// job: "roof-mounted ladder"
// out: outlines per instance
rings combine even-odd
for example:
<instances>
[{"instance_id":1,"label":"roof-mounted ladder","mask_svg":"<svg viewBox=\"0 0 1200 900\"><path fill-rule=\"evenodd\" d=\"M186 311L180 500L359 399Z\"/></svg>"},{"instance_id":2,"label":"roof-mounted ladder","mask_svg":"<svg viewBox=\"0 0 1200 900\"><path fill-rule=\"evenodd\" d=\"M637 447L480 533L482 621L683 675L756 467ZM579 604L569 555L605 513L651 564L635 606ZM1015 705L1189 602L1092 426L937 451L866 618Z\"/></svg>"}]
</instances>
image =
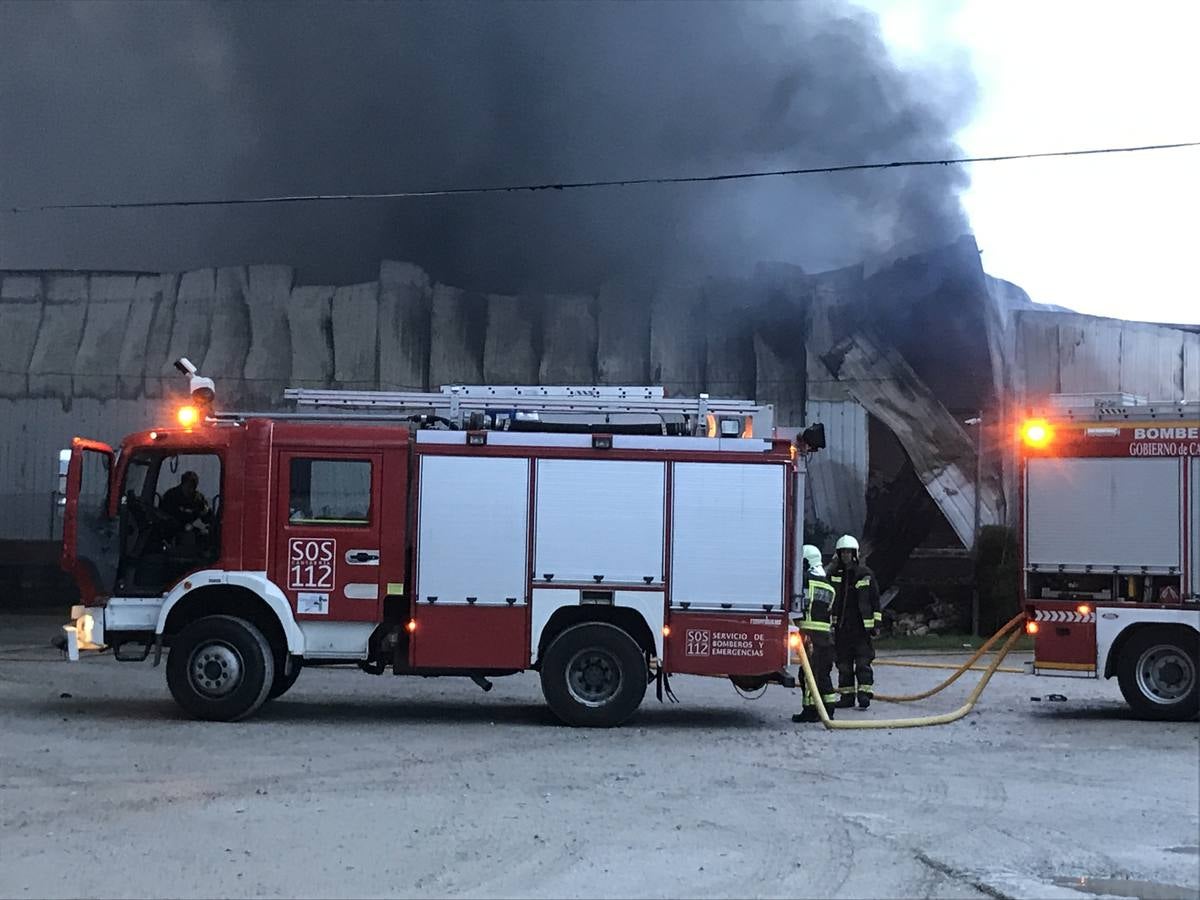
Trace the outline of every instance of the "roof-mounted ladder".
<instances>
[{"instance_id":1,"label":"roof-mounted ladder","mask_svg":"<svg viewBox=\"0 0 1200 900\"><path fill-rule=\"evenodd\" d=\"M731 437L742 436L771 437L774 425L773 405L746 400L713 398L704 393L691 397L666 397L662 386L533 386L445 385L437 392L304 389L286 389L283 396L302 407L360 411L345 418L368 418L361 411L388 412L378 418L394 418L398 412L433 414L460 428L469 426L474 415L491 419L484 427L504 427L505 420L558 422L602 419L606 423L645 421L651 416L663 422L673 419L682 422L689 433Z\"/></svg>"}]
</instances>

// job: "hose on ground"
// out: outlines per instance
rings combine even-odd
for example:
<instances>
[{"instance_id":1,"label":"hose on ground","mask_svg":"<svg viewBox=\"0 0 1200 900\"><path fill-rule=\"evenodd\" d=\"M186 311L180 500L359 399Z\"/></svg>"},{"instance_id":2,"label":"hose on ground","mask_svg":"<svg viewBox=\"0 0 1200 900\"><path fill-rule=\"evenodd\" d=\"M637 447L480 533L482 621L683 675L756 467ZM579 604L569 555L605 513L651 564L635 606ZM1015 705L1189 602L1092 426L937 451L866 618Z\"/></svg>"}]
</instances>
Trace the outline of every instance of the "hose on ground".
<instances>
[{"instance_id":1,"label":"hose on ground","mask_svg":"<svg viewBox=\"0 0 1200 900\"><path fill-rule=\"evenodd\" d=\"M886 720L835 721L829 717L822 703L817 703L815 708L820 720L827 730L837 730L888 729L946 724L964 717L972 710L999 665L1011 650L1022 633L1021 628L1015 628L987 669L963 705L951 712L938 715ZM801 667L810 695L816 697L821 696L802 640L798 646ZM1006 630L1007 626L993 638Z\"/></svg>"},{"instance_id":2,"label":"hose on ground","mask_svg":"<svg viewBox=\"0 0 1200 900\"><path fill-rule=\"evenodd\" d=\"M979 649L964 663L956 667L956 671L942 683L928 690L916 694L900 695L874 694L874 699L884 702L912 702L928 698L940 692L953 683L970 668L1001 638L1011 629L1016 628L1019 635L1021 623L1026 619L1023 611L1014 616L981 645Z\"/></svg>"},{"instance_id":3,"label":"hose on ground","mask_svg":"<svg viewBox=\"0 0 1200 900\"><path fill-rule=\"evenodd\" d=\"M872 667L885 666L907 667L946 670L958 670L963 667L957 664L920 662L903 660L875 659L872 663ZM1023 674L1025 670L1011 667L1003 667L995 670L1002 673ZM976 665L967 667L969 671L986 671L986 666ZM893 699L887 702L898 702Z\"/></svg>"}]
</instances>

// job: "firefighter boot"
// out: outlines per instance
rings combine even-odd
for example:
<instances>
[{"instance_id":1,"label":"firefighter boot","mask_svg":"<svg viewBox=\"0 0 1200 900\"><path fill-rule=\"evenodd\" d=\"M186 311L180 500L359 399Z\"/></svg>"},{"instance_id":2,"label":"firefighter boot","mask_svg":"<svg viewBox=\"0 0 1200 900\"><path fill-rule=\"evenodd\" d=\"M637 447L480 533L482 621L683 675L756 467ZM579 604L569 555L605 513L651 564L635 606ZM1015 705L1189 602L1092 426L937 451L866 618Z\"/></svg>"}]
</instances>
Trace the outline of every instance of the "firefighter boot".
<instances>
[{"instance_id":1,"label":"firefighter boot","mask_svg":"<svg viewBox=\"0 0 1200 900\"><path fill-rule=\"evenodd\" d=\"M872 699L872 695L868 693L863 693L859 692L857 696L857 700L858 708L864 710L869 708Z\"/></svg>"},{"instance_id":2,"label":"firefighter boot","mask_svg":"<svg viewBox=\"0 0 1200 900\"><path fill-rule=\"evenodd\" d=\"M842 694L835 704L835 708L852 708L855 704L855 695L851 692L847 692Z\"/></svg>"},{"instance_id":3,"label":"firefighter boot","mask_svg":"<svg viewBox=\"0 0 1200 900\"><path fill-rule=\"evenodd\" d=\"M792 719L792 723L812 723L820 720L815 707L804 707L803 711L798 714L793 714Z\"/></svg>"}]
</instances>

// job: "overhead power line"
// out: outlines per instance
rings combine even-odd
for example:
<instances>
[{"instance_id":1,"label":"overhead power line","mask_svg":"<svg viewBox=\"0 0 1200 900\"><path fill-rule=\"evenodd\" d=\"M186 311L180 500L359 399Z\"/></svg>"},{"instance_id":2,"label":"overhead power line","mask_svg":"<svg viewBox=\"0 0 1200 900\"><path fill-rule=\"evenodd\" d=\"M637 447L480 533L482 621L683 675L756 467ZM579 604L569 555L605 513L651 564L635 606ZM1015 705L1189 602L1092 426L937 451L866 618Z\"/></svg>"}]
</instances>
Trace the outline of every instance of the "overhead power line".
<instances>
[{"instance_id":1,"label":"overhead power line","mask_svg":"<svg viewBox=\"0 0 1200 900\"><path fill-rule=\"evenodd\" d=\"M278 195L205 199L58 203L7 207L10 213L77 210L256 205L289 203L410 199L520 192L555 191L619 187L733 181L785 176L800 176L874 170L942 166L1047 158L1056 158L1153 151L1200 147L1200 141L1161 144L940 159L897 160L889 162L736 172L697 176L647 177L606 180L428 189L400 191L330 194Z\"/></svg>"}]
</instances>

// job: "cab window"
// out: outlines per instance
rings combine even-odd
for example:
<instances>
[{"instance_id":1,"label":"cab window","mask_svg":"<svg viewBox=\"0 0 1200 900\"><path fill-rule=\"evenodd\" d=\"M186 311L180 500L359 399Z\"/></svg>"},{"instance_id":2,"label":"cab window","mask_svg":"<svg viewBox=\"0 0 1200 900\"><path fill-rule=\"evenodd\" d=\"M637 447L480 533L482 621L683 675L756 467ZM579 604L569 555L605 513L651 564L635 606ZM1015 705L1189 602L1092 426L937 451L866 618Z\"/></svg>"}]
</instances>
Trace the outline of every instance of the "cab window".
<instances>
[{"instance_id":1,"label":"cab window","mask_svg":"<svg viewBox=\"0 0 1200 900\"><path fill-rule=\"evenodd\" d=\"M354 526L369 524L371 509L371 462L364 460L339 460L304 458L292 458L290 466L289 523L294 525L329 524Z\"/></svg>"}]
</instances>

